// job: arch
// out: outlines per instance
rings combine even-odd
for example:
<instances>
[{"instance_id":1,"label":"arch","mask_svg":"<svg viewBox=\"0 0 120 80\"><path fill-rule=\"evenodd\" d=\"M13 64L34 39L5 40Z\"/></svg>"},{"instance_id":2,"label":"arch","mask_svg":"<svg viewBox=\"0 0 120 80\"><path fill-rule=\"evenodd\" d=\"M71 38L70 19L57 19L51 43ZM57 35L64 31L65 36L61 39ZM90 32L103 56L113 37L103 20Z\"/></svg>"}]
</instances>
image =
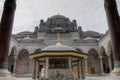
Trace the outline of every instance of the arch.
<instances>
[{"instance_id":1,"label":"arch","mask_svg":"<svg viewBox=\"0 0 120 80\"><path fill-rule=\"evenodd\" d=\"M16 48L14 46L11 50L10 55L8 57L8 69L12 74L14 71L14 64L15 60L14 57L16 52Z\"/></svg>"},{"instance_id":2,"label":"arch","mask_svg":"<svg viewBox=\"0 0 120 80\"><path fill-rule=\"evenodd\" d=\"M29 54L27 50L25 49L21 49L23 50L20 50L17 61L16 70L16 74L28 74L29 72Z\"/></svg>"},{"instance_id":3,"label":"arch","mask_svg":"<svg viewBox=\"0 0 120 80\"><path fill-rule=\"evenodd\" d=\"M99 74L100 72L100 64L97 51L94 49L90 49L88 52L88 73L91 74Z\"/></svg>"},{"instance_id":4,"label":"arch","mask_svg":"<svg viewBox=\"0 0 120 80\"><path fill-rule=\"evenodd\" d=\"M111 59L112 69L113 71L114 65L113 55L112 52L113 54L112 50L112 46L111 41L109 41L107 47L108 51L107 49L109 55Z\"/></svg>"},{"instance_id":5,"label":"arch","mask_svg":"<svg viewBox=\"0 0 120 80\"><path fill-rule=\"evenodd\" d=\"M41 51L41 49L37 49L33 52L35 53Z\"/></svg>"},{"instance_id":6,"label":"arch","mask_svg":"<svg viewBox=\"0 0 120 80\"><path fill-rule=\"evenodd\" d=\"M82 53L84 52L79 48L76 48L76 50Z\"/></svg>"},{"instance_id":7,"label":"arch","mask_svg":"<svg viewBox=\"0 0 120 80\"><path fill-rule=\"evenodd\" d=\"M100 51L101 55L103 55L101 54L106 52L104 47L102 45L100 48Z\"/></svg>"},{"instance_id":8,"label":"arch","mask_svg":"<svg viewBox=\"0 0 120 80\"><path fill-rule=\"evenodd\" d=\"M16 47L14 46L10 49L10 53L7 55L15 55L16 53ZM11 54L11 52L12 52L12 53Z\"/></svg>"},{"instance_id":9,"label":"arch","mask_svg":"<svg viewBox=\"0 0 120 80\"><path fill-rule=\"evenodd\" d=\"M102 57L103 65L103 69L104 73L109 73L110 71L108 59L108 57L106 53L105 49L102 45L100 48L101 54L103 58Z\"/></svg>"},{"instance_id":10,"label":"arch","mask_svg":"<svg viewBox=\"0 0 120 80\"><path fill-rule=\"evenodd\" d=\"M109 54L110 55L111 55L112 49L111 41L109 41L107 47L108 50L107 50Z\"/></svg>"}]
</instances>

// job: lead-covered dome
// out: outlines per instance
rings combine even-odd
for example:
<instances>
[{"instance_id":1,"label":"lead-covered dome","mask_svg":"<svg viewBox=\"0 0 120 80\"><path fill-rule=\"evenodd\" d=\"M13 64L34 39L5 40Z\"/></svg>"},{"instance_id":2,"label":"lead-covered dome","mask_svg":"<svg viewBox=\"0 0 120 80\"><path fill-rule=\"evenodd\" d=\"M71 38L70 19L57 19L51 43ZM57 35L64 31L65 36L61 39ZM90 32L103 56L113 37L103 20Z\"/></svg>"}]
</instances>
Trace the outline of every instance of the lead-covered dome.
<instances>
[{"instance_id":1,"label":"lead-covered dome","mask_svg":"<svg viewBox=\"0 0 120 80\"><path fill-rule=\"evenodd\" d=\"M55 15L51 17L49 18L51 19L68 19L68 18L62 15Z\"/></svg>"}]
</instances>

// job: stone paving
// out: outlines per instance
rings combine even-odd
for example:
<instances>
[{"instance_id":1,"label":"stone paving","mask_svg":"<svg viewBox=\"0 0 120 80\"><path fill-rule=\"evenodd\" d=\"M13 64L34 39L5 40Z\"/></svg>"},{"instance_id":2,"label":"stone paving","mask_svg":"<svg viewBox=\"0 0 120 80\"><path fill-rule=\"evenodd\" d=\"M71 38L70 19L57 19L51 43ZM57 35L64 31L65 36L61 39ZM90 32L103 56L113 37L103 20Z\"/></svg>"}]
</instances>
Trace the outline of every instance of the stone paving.
<instances>
[{"instance_id":1,"label":"stone paving","mask_svg":"<svg viewBox=\"0 0 120 80\"><path fill-rule=\"evenodd\" d=\"M84 80L104 80L105 76L94 76L90 77L86 77L86 79ZM17 77L17 79L15 80L34 80L30 77Z\"/></svg>"}]
</instances>

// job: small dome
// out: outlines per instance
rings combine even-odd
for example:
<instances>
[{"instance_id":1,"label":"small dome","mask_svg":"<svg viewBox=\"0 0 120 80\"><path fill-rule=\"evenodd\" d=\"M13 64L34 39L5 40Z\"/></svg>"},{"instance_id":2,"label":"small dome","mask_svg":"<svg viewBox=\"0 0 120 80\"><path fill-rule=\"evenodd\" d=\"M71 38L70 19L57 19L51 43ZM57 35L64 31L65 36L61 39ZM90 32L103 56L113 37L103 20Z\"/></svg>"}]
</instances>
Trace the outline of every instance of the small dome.
<instances>
[{"instance_id":1,"label":"small dome","mask_svg":"<svg viewBox=\"0 0 120 80\"><path fill-rule=\"evenodd\" d=\"M71 47L63 45L58 45L60 46L56 45L53 45L51 46L46 47L40 51L76 51Z\"/></svg>"},{"instance_id":2,"label":"small dome","mask_svg":"<svg viewBox=\"0 0 120 80\"><path fill-rule=\"evenodd\" d=\"M17 33L17 35L28 35L33 33L29 31L25 31Z\"/></svg>"},{"instance_id":3,"label":"small dome","mask_svg":"<svg viewBox=\"0 0 120 80\"><path fill-rule=\"evenodd\" d=\"M83 36L84 38L89 37L96 38L100 38L101 36L101 34L97 32L93 31L88 31L90 30L86 31L83 33Z\"/></svg>"},{"instance_id":4,"label":"small dome","mask_svg":"<svg viewBox=\"0 0 120 80\"><path fill-rule=\"evenodd\" d=\"M51 17L49 18L51 19L67 19L65 16L61 15L55 15Z\"/></svg>"},{"instance_id":5,"label":"small dome","mask_svg":"<svg viewBox=\"0 0 120 80\"><path fill-rule=\"evenodd\" d=\"M33 40L29 37L31 36L27 36L22 39L24 40Z\"/></svg>"}]
</instances>

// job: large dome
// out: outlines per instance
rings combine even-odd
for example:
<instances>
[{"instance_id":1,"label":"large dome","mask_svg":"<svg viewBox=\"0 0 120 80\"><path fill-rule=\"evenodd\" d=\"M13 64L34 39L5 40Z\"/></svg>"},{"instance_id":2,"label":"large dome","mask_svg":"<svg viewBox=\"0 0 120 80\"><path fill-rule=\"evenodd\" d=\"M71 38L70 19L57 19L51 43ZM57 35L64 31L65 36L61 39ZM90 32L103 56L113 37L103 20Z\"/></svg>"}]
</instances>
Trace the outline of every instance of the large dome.
<instances>
[{"instance_id":1,"label":"large dome","mask_svg":"<svg viewBox=\"0 0 120 80\"><path fill-rule=\"evenodd\" d=\"M60 15L55 15L49 18L52 19L69 19L65 17L66 16Z\"/></svg>"},{"instance_id":2,"label":"large dome","mask_svg":"<svg viewBox=\"0 0 120 80\"><path fill-rule=\"evenodd\" d=\"M51 46L46 47L40 51L76 51L71 47L63 45L58 45L60 46L56 45L53 45Z\"/></svg>"}]
</instances>

